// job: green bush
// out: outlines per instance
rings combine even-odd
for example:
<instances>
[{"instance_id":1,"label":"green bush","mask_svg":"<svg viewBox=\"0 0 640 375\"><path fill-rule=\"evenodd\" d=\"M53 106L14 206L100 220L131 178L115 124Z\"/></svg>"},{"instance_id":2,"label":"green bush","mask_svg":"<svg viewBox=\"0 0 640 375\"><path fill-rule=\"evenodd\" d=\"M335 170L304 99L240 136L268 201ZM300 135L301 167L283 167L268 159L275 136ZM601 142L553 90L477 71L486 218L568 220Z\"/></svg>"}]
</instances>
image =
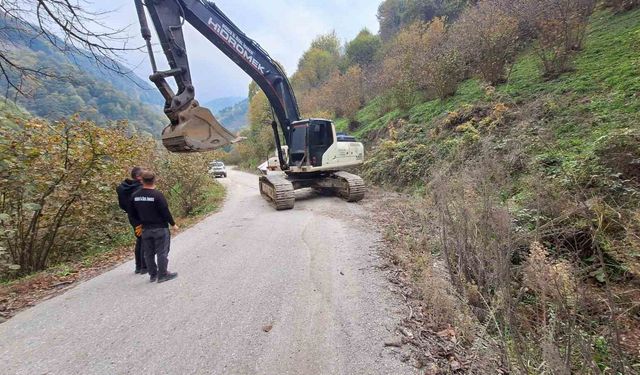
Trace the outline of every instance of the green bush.
<instances>
[{"instance_id":1,"label":"green bush","mask_svg":"<svg viewBox=\"0 0 640 375\"><path fill-rule=\"evenodd\" d=\"M207 196L216 184L209 172L209 164L212 160L211 156L207 154L175 154L164 151L163 150L157 163L158 185L160 190L165 192L173 213L177 216L192 216L202 211L202 207L207 203Z\"/></svg>"},{"instance_id":2,"label":"green bush","mask_svg":"<svg viewBox=\"0 0 640 375\"><path fill-rule=\"evenodd\" d=\"M114 196L114 187L131 166L137 164L153 151L148 148L149 140L136 136L130 136L126 130L126 125L102 128L91 122L72 118L51 123L39 119L14 120L15 126L0 128L0 246L10 254L11 262L19 266L22 274L44 269L51 259L59 259L81 251L91 242L108 240L114 233L126 229Z\"/></svg>"}]
</instances>

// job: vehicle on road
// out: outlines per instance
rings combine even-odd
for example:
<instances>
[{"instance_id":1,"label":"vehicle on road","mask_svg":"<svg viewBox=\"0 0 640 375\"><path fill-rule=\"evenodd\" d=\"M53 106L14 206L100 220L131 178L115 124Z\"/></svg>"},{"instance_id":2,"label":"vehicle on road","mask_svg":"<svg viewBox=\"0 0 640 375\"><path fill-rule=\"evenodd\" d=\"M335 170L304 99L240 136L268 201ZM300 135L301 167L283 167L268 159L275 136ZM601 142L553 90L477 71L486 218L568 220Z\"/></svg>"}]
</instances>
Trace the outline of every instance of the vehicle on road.
<instances>
[{"instance_id":1,"label":"vehicle on road","mask_svg":"<svg viewBox=\"0 0 640 375\"><path fill-rule=\"evenodd\" d=\"M209 171L211 175L215 178L221 177L226 178L227 176L226 168L224 163L220 161L215 161L210 164L210 169Z\"/></svg>"},{"instance_id":2,"label":"vehicle on road","mask_svg":"<svg viewBox=\"0 0 640 375\"><path fill-rule=\"evenodd\" d=\"M264 92L273 110L274 119L271 123L276 147L277 161L282 173L259 176L259 188L262 196L278 210L292 209L295 205L295 189L311 188L337 195L349 202L357 202L364 198L365 186L362 178L344 170L364 163L364 145L353 138L336 132L335 125L331 120L318 118L302 118L292 86L282 68L260 45L245 34L212 2L204 0L173 0L151 1L135 0L142 35L146 42L153 73L150 78L165 99L164 111L171 122L163 131L162 140L165 147L172 152L198 152L218 149L241 140L222 126L208 109L200 106L195 98L195 92L188 60L183 24L188 23L248 74ZM156 65L145 8L149 14L170 68L160 72ZM168 78L175 80L175 86L169 84ZM288 146L288 154L284 152L284 146Z\"/></svg>"}]
</instances>

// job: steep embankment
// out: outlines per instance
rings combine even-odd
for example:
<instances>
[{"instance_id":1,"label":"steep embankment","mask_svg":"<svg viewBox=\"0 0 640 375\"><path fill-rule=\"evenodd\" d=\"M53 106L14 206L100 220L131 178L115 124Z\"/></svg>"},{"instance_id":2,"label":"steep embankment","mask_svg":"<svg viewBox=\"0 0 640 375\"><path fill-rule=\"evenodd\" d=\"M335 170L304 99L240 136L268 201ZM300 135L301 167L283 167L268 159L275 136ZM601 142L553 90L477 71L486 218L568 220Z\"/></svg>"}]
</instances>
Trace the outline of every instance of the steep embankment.
<instances>
[{"instance_id":1,"label":"steep embankment","mask_svg":"<svg viewBox=\"0 0 640 375\"><path fill-rule=\"evenodd\" d=\"M409 109L387 108L388 102L376 98L358 113L356 135L367 141L369 154L362 173L374 183L411 192L414 197L387 236L396 246L395 259L408 271L407 278L416 288L415 296L424 302L426 321L442 330L450 323L477 356L479 342L501 354L501 362L536 371L531 365L537 363L552 372L598 373L613 368L629 370L638 357L638 285L640 275L640 10L619 14L602 11L594 13L583 50L575 58L572 71L550 80L543 77L534 48L520 55L512 67L506 83L493 87L472 79L461 84L454 96L421 103ZM443 287L442 268L449 272L452 285ZM473 366L495 368L487 357ZM348 129L348 121L338 121L339 128Z\"/></svg>"},{"instance_id":2,"label":"steep embankment","mask_svg":"<svg viewBox=\"0 0 640 375\"><path fill-rule=\"evenodd\" d=\"M637 128L640 105L640 78L638 74L639 24L640 13L636 11L619 16L600 12L594 16L584 50L575 61L573 71L555 80L544 80L534 52L523 54L512 67L507 83L494 88L485 86L475 79L462 83L455 95L447 99L423 102L407 110L385 107L385 102L379 98L369 103L356 117L361 126L352 133L365 139L372 150L366 170L368 175L376 182L397 184L403 186L421 182L429 173L434 163L453 156L486 138L500 134L501 141L518 138L527 155L536 159L545 159L559 169L582 165L594 157L595 148L619 132ZM527 137L526 131L538 130L543 124L549 138ZM408 154L418 147L425 147L427 152L419 152L413 157ZM344 120L338 122L338 127L346 129L348 125ZM527 121L529 126L518 127ZM409 163L398 163L399 159Z\"/></svg>"}]
</instances>

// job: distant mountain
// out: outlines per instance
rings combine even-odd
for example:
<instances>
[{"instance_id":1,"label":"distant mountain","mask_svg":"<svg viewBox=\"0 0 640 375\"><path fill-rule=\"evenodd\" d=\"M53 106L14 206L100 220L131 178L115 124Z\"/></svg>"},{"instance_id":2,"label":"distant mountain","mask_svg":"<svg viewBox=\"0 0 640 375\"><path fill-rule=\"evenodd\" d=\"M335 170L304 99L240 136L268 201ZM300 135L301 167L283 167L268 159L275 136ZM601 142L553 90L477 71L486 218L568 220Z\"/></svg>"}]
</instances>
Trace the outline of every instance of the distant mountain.
<instances>
[{"instance_id":1,"label":"distant mountain","mask_svg":"<svg viewBox=\"0 0 640 375\"><path fill-rule=\"evenodd\" d=\"M213 112L216 113L225 109L233 106L241 102L246 98L242 97L223 97L221 98L217 98L207 102L201 104L201 106L208 108Z\"/></svg>"},{"instance_id":2,"label":"distant mountain","mask_svg":"<svg viewBox=\"0 0 640 375\"><path fill-rule=\"evenodd\" d=\"M214 114L224 127L233 132L236 132L247 126L248 120L249 100L246 97L245 99L241 101L230 107L225 108L219 111L215 111Z\"/></svg>"},{"instance_id":3,"label":"distant mountain","mask_svg":"<svg viewBox=\"0 0 640 375\"><path fill-rule=\"evenodd\" d=\"M28 98L18 95L4 82L0 82L0 90L10 98L15 98L18 104L34 115L53 120L78 113L82 117L99 123L118 120L128 120L133 128L158 135L167 121L162 112L163 99L149 83L132 73L123 75L99 67L94 60L77 51L73 52L63 52L37 33L34 26L27 24L8 24L7 18L0 18L0 43L11 48L7 53L10 58L22 66L34 69L42 69L56 75L51 78L44 78L35 82L25 82L22 90L28 93ZM8 72L13 81L18 82L21 78L14 72ZM60 39L54 42L64 45ZM119 68L123 71L128 71L123 67Z\"/></svg>"}]
</instances>

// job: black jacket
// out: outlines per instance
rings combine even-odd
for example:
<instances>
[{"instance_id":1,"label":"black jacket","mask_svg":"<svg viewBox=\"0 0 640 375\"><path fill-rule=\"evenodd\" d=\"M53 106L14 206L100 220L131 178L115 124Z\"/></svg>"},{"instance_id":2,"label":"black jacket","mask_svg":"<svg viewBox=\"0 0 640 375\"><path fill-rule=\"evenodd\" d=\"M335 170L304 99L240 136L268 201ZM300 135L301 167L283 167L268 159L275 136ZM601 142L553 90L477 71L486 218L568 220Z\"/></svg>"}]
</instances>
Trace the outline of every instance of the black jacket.
<instances>
[{"instance_id":1,"label":"black jacket","mask_svg":"<svg viewBox=\"0 0 640 375\"><path fill-rule=\"evenodd\" d=\"M134 193L132 200L132 215L134 222L142 224L144 229L167 228L169 224L173 226L175 223L168 207L168 204L164 196L160 191L153 189L148 189L144 188Z\"/></svg>"},{"instance_id":2,"label":"black jacket","mask_svg":"<svg viewBox=\"0 0 640 375\"><path fill-rule=\"evenodd\" d=\"M118 199L119 207L127 213L130 224L134 226L138 225L132 216L132 198L133 194L142 189L142 185L139 181L135 180L126 179L116 188Z\"/></svg>"}]
</instances>

